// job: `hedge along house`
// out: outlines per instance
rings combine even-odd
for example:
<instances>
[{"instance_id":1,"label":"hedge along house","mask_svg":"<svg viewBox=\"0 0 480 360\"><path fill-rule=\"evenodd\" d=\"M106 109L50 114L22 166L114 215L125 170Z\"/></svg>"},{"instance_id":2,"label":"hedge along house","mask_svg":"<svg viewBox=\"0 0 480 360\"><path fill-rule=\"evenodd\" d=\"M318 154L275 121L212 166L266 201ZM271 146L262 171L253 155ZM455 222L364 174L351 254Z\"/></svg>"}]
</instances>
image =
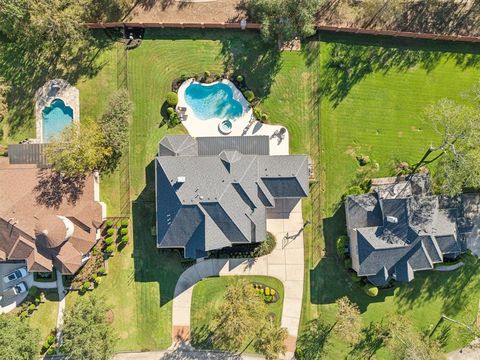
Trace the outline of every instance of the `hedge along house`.
<instances>
[{"instance_id":1,"label":"hedge along house","mask_svg":"<svg viewBox=\"0 0 480 360\"><path fill-rule=\"evenodd\" d=\"M232 246L236 244L258 243L266 239L266 208L274 208L277 199L289 199L298 200L309 195L308 160L305 155L269 155L269 136L193 137L186 135L164 137L159 145L158 156L156 160L156 213L157 248L181 248L185 258L197 259L207 256L208 251Z\"/></svg>"},{"instance_id":2,"label":"hedge along house","mask_svg":"<svg viewBox=\"0 0 480 360\"><path fill-rule=\"evenodd\" d=\"M346 215L350 254L352 261L352 268L356 271L358 276L365 276L373 284L377 286L386 285L391 279L403 282L408 282L414 279L414 271L433 269L434 264L442 262L446 259L454 259L468 248L466 240L473 228L472 218L478 216L478 212L473 213L466 210L476 203L478 208L479 198L478 194L464 194L456 198L450 198L432 195L429 175L415 175L408 177L373 179L372 184L373 192L365 194L348 196L346 203Z\"/></svg>"},{"instance_id":3,"label":"hedge along house","mask_svg":"<svg viewBox=\"0 0 480 360\"><path fill-rule=\"evenodd\" d=\"M61 273L70 275L76 273L88 259L90 251L100 237L100 228L106 215L106 206L99 201L99 179L97 173L87 177L81 186L67 182L59 176L54 176L46 166L42 151L42 144L9 145L9 158L0 158L0 262L16 262L26 264L28 272L50 272L56 269Z\"/></svg>"}]
</instances>

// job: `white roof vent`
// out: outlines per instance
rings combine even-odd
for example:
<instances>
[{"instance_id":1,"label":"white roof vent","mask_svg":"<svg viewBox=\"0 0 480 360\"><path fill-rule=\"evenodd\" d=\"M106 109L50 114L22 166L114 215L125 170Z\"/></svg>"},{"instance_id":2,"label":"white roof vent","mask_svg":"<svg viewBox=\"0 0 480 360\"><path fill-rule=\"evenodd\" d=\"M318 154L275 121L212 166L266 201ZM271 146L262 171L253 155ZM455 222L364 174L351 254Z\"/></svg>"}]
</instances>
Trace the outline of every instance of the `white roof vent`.
<instances>
[{"instance_id":1,"label":"white roof vent","mask_svg":"<svg viewBox=\"0 0 480 360\"><path fill-rule=\"evenodd\" d=\"M387 222L394 223L394 224L398 223L398 218L393 216L387 216L386 218Z\"/></svg>"},{"instance_id":2,"label":"white roof vent","mask_svg":"<svg viewBox=\"0 0 480 360\"><path fill-rule=\"evenodd\" d=\"M180 184L185 183L186 179L185 176L178 176L177 179L177 183L178 183Z\"/></svg>"}]
</instances>

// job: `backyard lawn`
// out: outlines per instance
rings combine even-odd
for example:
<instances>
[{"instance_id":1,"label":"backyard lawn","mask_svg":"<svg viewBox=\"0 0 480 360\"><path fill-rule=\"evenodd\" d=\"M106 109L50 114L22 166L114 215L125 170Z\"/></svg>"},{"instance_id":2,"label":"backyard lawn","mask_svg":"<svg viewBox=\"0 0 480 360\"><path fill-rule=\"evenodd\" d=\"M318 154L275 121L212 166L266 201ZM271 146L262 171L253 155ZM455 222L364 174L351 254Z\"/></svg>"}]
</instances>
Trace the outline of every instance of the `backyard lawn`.
<instances>
[{"instance_id":1,"label":"backyard lawn","mask_svg":"<svg viewBox=\"0 0 480 360\"><path fill-rule=\"evenodd\" d=\"M216 312L222 303L225 292L228 286L233 283L236 279L244 279L249 282L258 282L276 290L280 294L280 298L278 302L272 304L268 304L268 309L269 313L273 313L277 322L280 323L282 312L284 291L282 282L272 277L262 276L225 276L219 277L207 278L196 284L193 290L191 313L191 321L192 335L197 337L197 342L195 346L202 347L202 341L207 340L212 331L211 328L211 322ZM254 352L253 348L247 342L245 346L248 352Z\"/></svg>"},{"instance_id":2,"label":"backyard lawn","mask_svg":"<svg viewBox=\"0 0 480 360\"><path fill-rule=\"evenodd\" d=\"M352 281L335 259L334 244L338 235L345 232L344 210L340 203L341 196L348 187L365 177L356 159L357 155L365 155L378 164L378 170L373 170L370 176L391 176L394 162L398 160L414 163L437 136L428 125L422 121L422 113L427 105L443 97L464 101L464 96L480 78L480 71L475 65L480 61L478 55L457 52L462 45L407 43L405 47L395 48L387 41L322 34L319 96L321 100L320 130L321 138L320 166L322 170L321 181L322 236L314 237L319 244L306 244L308 265L304 298L303 324L319 316L333 321L335 310L334 301L345 294L359 304L365 326L372 321L387 320L390 313L395 311L403 314L423 330L435 326L442 313L461 320L470 321L475 317L480 293L478 265L471 259L464 268L448 274L432 272L417 273L414 283L382 291L377 298L369 298ZM466 344L469 338L459 327L450 326L448 332L443 324L435 331L435 336L443 334L444 349L448 351ZM339 338L329 349L328 358L342 358L349 351ZM327 255L317 262L318 254L310 253L312 248L324 248ZM380 358L388 358L384 350L376 354ZM464 47L464 51L480 51Z\"/></svg>"}]
</instances>

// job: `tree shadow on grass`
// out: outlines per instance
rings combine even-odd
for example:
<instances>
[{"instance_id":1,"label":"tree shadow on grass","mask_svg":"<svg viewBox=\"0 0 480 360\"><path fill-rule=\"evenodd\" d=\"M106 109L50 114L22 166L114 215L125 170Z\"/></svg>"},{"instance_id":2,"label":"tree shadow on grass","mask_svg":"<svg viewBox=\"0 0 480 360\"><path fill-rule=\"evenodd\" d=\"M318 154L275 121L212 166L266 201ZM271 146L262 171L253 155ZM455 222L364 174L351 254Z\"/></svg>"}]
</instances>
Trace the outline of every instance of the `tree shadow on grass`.
<instances>
[{"instance_id":1,"label":"tree shadow on grass","mask_svg":"<svg viewBox=\"0 0 480 360\"><path fill-rule=\"evenodd\" d=\"M441 300L442 304L441 312L446 315L453 317L469 308L476 312L478 297L480 286L480 275L478 271L479 260L472 256L468 256L464 266L454 271L448 272L428 271L415 273L415 279L410 283L403 285L396 294L396 300L400 311L408 311L420 305L437 299Z\"/></svg>"},{"instance_id":2,"label":"tree shadow on grass","mask_svg":"<svg viewBox=\"0 0 480 360\"><path fill-rule=\"evenodd\" d=\"M384 347L388 335L388 331L383 326L381 323L375 323L371 322L368 326L363 328L361 332L361 337L360 341L355 344L347 356L347 359L356 359L360 360L367 359L372 359L380 348Z\"/></svg>"},{"instance_id":3,"label":"tree shadow on grass","mask_svg":"<svg viewBox=\"0 0 480 360\"><path fill-rule=\"evenodd\" d=\"M163 306L173 299L176 284L179 277L184 270L181 263L182 259L178 252L166 250L157 249L155 232L151 230L155 228L155 162L153 159L146 168L145 176L146 178L146 186L137 198L132 205L133 234L134 246L133 254L134 262L134 276L136 282L157 282L160 289L160 306Z\"/></svg>"},{"instance_id":4,"label":"tree shadow on grass","mask_svg":"<svg viewBox=\"0 0 480 360\"><path fill-rule=\"evenodd\" d=\"M174 41L179 40L204 40L219 41L221 45L217 60L221 61L224 67L224 71L235 75L240 74L244 76L248 87L252 89L257 96L261 98L266 96L270 93L270 89L274 79L281 67L281 54L277 47L263 42L259 34L255 32L248 32L216 30L200 29L193 31L190 29L150 29L145 33L144 40L170 40Z\"/></svg>"},{"instance_id":5,"label":"tree shadow on grass","mask_svg":"<svg viewBox=\"0 0 480 360\"><path fill-rule=\"evenodd\" d=\"M112 44L111 40L100 32L95 32L91 40L79 48L72 57L67 58L60 46L55 50L50 48L46 45L42 47L36 44L12 42L4 38L0 38L0 73L12 87L6 99L9 107L9 113L5 120L9 126L10 137L32 120L33 115L34 93L47 81L54 78L62 78L74 84L83 76L90 77L95 76L104 64L98 62L97 59L101 52L108 48Z\"/></svg>"},{"instance_id":6,"label":"tree shadow on grass","mask_svg":"<svg viewBox=\"0 0 480 360\"><path fill-rule=\"evenodd\" d=\"M331 42L328 46L322 47L322 51L326 51L325 60L321 67L321 78L318 96L322 96L328 99L334 107L338 106L349 93L351 89L369 75L375 73L386 74L391 71L404 72L415 67L419 67L427 72L434 70L440 63L449 60L453 61L462 70L480 65L480 47L474 44L456 43L441 41L404 39L381 37L335 35L330 33L326 33L321 36L322 41Z\"/></svg>"},{"instance_id":7,"label":"tree shadow on grass","mask_svg":"<svg viewBox=\"0 0 480 360\"><path fill-rule=\"evenodd\" d=\"M259 35L250 34L246 36L223 37L221 40L222 46L220 57L224 64L225 73L240 74L244 76L247 84L254 92L258 97L263 98L269 95L272 84L281 67L281 54L276 45L267 44L262 41Z\"/></svg>"}]
</instances>

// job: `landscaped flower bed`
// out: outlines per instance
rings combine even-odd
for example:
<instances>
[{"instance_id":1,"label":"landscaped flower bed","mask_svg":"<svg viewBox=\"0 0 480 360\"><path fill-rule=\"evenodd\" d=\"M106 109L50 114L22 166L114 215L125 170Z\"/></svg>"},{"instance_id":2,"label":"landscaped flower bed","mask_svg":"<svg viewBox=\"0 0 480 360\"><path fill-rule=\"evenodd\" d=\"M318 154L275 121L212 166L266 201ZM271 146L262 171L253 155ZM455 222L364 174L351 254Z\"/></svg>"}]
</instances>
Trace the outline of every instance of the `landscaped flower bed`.
<instances>
[{"instance_id":1,"label":"landscaped flower bed","mask_svg":"<svg viewBox=\"0 0 480 360\"><path fill-rule=\"evenodd\" d=\"M252 283L253 288L257 291L259 295L261 295L265 303L276 303L279 299L280 297L278 291L273 288L261 283L253 282L255 283Z\"/></svg>"}]
</instances>

